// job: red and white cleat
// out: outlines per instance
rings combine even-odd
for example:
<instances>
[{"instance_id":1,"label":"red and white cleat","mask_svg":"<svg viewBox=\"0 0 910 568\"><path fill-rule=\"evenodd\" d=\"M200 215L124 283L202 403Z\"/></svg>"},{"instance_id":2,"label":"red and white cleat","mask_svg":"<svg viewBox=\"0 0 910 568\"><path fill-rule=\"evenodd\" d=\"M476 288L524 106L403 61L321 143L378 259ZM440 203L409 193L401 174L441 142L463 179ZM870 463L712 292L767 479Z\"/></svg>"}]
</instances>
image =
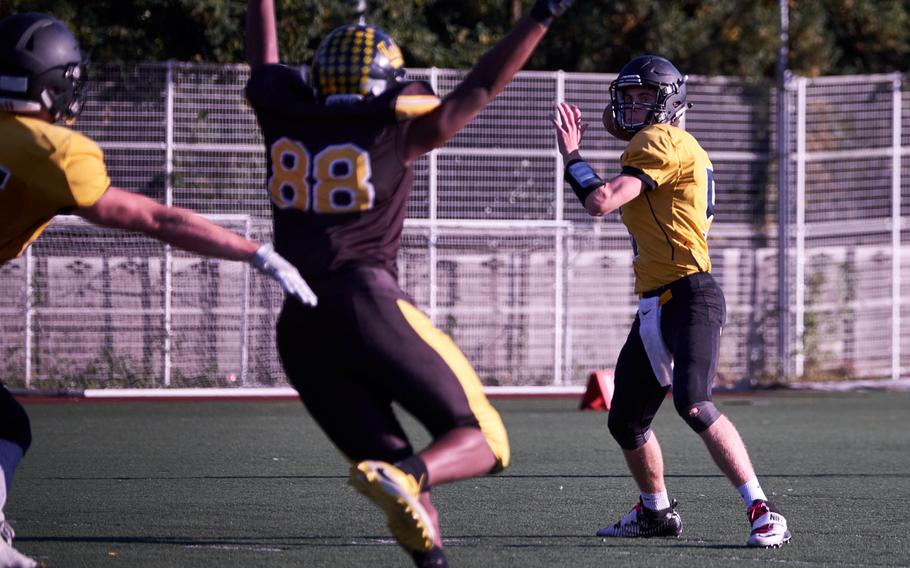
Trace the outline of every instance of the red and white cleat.
<instances>
[{"instance_id":1,"label":"red and white cleat","mask_svg":"<svg viewBox=\"0 0 910 568\"><path fill-rule=\"evenodd\" d=\"M791 539L791 535L787 527L787 521L774 504L769 501L757 500L748 508L747 514L752 527L751 534L747 544L749 547L772 548L780 547Z\"/></svg>"}]
</instances>

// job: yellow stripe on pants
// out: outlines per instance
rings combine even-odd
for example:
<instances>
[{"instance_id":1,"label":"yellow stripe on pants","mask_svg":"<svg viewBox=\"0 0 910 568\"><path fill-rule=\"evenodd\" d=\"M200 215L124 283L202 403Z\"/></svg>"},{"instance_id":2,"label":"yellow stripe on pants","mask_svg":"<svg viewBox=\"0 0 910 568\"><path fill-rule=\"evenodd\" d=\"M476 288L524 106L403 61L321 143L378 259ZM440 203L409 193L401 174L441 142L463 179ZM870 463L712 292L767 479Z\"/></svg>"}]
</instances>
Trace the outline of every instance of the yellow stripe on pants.
<instances>
[{"instance_id":1,"label":"yellow stripe on pants","mask_svg":"<svg viewBox=\"0 0 910 568\"><path fill-rule=\"evenodd\" d=\"M486 397L479 378L470 363L450 337L435 327L429 318L414 306L399 298L397 303L406 320L415 331L446 363L458 379L466 396L471 411L477 420L481 431L497 459L497 472L508 466L510 459L510 447L506 430L499 414Z\"/></svg>"}]
</instances>

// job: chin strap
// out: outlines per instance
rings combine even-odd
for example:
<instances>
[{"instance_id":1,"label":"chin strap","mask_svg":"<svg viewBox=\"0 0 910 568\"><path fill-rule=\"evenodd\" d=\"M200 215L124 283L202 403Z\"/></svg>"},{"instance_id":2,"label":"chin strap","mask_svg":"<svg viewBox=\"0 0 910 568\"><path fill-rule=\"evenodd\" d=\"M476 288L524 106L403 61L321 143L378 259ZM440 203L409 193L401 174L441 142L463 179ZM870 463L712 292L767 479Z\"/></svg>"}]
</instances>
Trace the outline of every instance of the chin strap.
<instances>
[{"instance_id":1,"label":"chin strap","mask_svg":"<svg viewBox=\"0 0 910 568\"><path fill-rule=\"evenodd\" d=\"M671 124L681 119L688 110L693 107L693 103L687 103L680 108L678 110L669 121L670 125Z\"/></svg>"}]
</instances>

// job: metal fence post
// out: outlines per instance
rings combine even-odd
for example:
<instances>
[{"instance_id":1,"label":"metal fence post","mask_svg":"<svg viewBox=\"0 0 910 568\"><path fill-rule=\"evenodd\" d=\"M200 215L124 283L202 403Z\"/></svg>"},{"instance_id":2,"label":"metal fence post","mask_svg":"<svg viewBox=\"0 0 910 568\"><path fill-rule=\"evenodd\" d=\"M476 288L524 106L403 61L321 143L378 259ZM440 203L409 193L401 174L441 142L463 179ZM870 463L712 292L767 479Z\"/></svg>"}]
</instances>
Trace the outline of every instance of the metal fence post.
<instances>
[{"instance_id":1,"label":"metal fence post","mask_svg":"<svg viewBox=\"0 0 910 568\"><path fill-rule=\"evenodd\" d=\"M570 354L565 343L569 334L569 323L564 303L565 299L566 279L565 239L566 235L564 229L560 227L554 231L554 340L553 383L560 386L566 382L565 370L567 358ZM562 155L556 149L555 154L554 189L555 203L555 220L560 224L564 219L563 178L563 162ZM556 97L558 102L563 102L565 98L565 73L561 70L556 72ZM554 136L554 149L556 144Z\"/></svg>"},{"instance_id":2,"label":"metal fence post","mask_svg":"<svg viewBox=\"0 0 910 568\"><path fill-rule=\"evenodd\" d=\"M240 382L241 386L249 386L248 381L249 353L249 310L251 290L251 272L252 266L248 263L244 263L243 272L243 286L241 312L241 359ZM244 234L245 238L250 239L251 235L251 219L248 215L245 222L245 230Z\"/></svg>"},{"instance_id":3,"label":"metal fence post","mask_svg":"<svg viewBox=\"0 0 910 568\"><path fill-rule=\"evenodd\" d=\"M438 229L437 222L438 197L437 193L438 185L438 151L434 149L429 153L428 160L429 177L428 184L428 218L430 223L428 240L429 286L429 316L433 324L438 326L438 274L437 269L438 265L437 250ZM434 92L438 93L439 68L433 67L430 71L430 83Z\"/></svg>"},{"instance_id":4,"label":"metal fence post","mask_svg":"<svg viewBox=\"0 0 910 568\"><path fill-rule=\"evenodd\" d=\"M34 314L33 309L34 293L33 286L33 267L34 263L31 246L26 249L24 257L25 267L25 308L24 312L25 324L25 345L24 345L25 357L24 376L25 388L30 388L33 374L32 363L34 344L33 317Z\"/></svg>"},{"instance_id":5,"label":"metal fence post","mask_svg":"<svg viewBox=\"0 0 910 568\"><path fill-rule=\"evenodd\" d=\"M794 286L795 323L794 327L793 348L790 352L794 354L794 373L796 377L801 377L804 372L805 355L804 349L805 313L805 275L806 253L805 247L806 227L805 211L806 187L805 171L806 163L806 95L807 79L801 76L797 81L796 151L795 248L794 255L795 265Z\"/></svg>"},{"instance_id":6,"label":"metal fence post","mask_svg":"<svg viewBox=\"0 0 910 568\"><path fill-rule=\"evenodd\" d=\"M891 379L898 380L901 376L901 267L902 261L901 238L901 192L902 92L902 76L896 72L892 81L892 102L893 110L892 133L891 234L892 257L891 308L892 323L891 340Z\"/></svg>"},{"instance_id":7,"label":"metal fence post","mask_svg":"<svg viewBox=\"0 0 910 568\"><path fill-rule=\"evenodd\" d=\"M173 62L169 60L166 64L165 106L166 129L165 152L165 203L168 207L173 205L173 189L172 185L174 138L174 113ZM173 289L172 274L173 265L172 250L170 245L165 245L164 270L164 327L163 356L163 383L165 387L169 387L171 383L172 362L171 358L172 344L172 293Z\"/></svg>"},{"instance_id":8,"label":"metal fence post","mask_svg":"<svg viewBox=\"0 0 910 568\"><path fill-rule=\"evenodd\" d=\"M789 252L790 228L790 191L789 186L790 180L789 171L790 167L789 104L789 92L790 74L786 69L783 73L784 77L778 84L777 118L778 200L778 252L778 354L779 360L778 364L779 380L789 381L791 369L790 296L789 290L790 282Z\"/></svg>"},{"instance_id":9,"label":"metal fence post","mask_svg":"<svg viewBox=\"0 0 910 568\"><path fill-rule=\"evenodd\" d=\"M777 102L778 214L778 309L779 316L778 335L779 380L788 380L790 372L790 327L789 266L789 157L790 144L789 135L789 111L788 88L791 76L788 66L789 44L789 13L787 0L779 0L779 14L780 24L778 53L776 69L778 97Z\"/></svg>"}]
</instances>

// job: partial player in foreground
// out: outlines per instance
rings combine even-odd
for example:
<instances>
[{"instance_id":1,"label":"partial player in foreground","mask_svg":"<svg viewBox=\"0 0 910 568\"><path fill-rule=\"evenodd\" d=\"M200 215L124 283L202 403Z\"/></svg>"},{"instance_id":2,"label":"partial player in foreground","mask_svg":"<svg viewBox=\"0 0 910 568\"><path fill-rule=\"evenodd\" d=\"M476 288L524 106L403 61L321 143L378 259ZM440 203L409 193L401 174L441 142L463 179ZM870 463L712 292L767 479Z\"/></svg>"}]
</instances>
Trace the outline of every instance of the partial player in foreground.
<instances>
[{"instance_id":1,"label":"partial player in foreground","mask_svg":"<svg viewBox=\"0 0 910 568\"><path fill-rule=\"evenodd\" d=\"M430 501L431 486L500 471L508 465L510 448L501 418L482 392L480 380L457 346L421 312L397 284L396 260L411 183L413 160L447 142L503 90L543 37L551 21L571 4L571 0L539 0L508 36L487 52L452 92L441 101L426 82L405 82L401 51L388 35L372 25L348 25L332 31L320 44L312 65L312 84L302 80L300 69L279 65L273 0L249 0L247 50L252 73L246 92L264 134L268 163L267 188L272 200L277 250L286 256L312 284L321 301L315 310L304 309L295 299L287 300L278 324L278 346L284 369L311 414L338 448L352 463L350 483L384 510L390 530L419 566L446 566L436 509ZM427 427L434 439L426 449L415 451L392 410L395 401Z\"/></svg>"},{"instance_id":2,"label":"partial player in foreground","mask_svg":"<svg viewBox=\"0 0 910 568\"><path fill-rule=\"evenodd\" d=\"M590 216L603 216L621 207L622 220L631 234L634 255L635 291L640 296L639 309L615 367L615 389L607 425L621 448L640 492L640 500L624 518L596 534L606 537L639 537L678 536L684 528L674 500L670 501L664 481L662 452L650 425L668 391L672 391L675 408L684 421L702 438L717 466L741 493L751 527L749 547L777 547L791 539L786 520L761 489L744 443L733 424L712 403L712 387L716 376L721 330L726 318L725 298L712 273L706 237L714 216L714 175L712 163L695 138L678 126L689 105L686 99L686 79L670 61L656 56L640 56L627 63L609 89L611 101L603 115L604 125L614 136L630 142L621 157L622 173L605 183L581 156L578 150L586 127L577 106L559 103L554 121L559 149L566 163L566 178Z\"/></svg>"},{"instance_id":3,"label":"partial player in foreground","mask_svg":"<svg viewBox=\"0 0 910 568\"><path fill-rule=\"evenodd\" d=\"M58 214L72 213L100 226L137 231L180 248L203 255L248 262L277 281L295 301L308 306L316 305L316 297L297 271L267 244L261 246L184 209L166 207L155 201L111 186L100 148L91 140L55 122L74 120L82 107L84 60L76 38L63 23L45 14L23 13L0 20L0 265L20 256ZM31 430L26 412L4 386L0 387L0 568L34 567L37 563L12 547L14 532L2 513L15 470L31 443Z\"/></svg>"}]
</instances>

